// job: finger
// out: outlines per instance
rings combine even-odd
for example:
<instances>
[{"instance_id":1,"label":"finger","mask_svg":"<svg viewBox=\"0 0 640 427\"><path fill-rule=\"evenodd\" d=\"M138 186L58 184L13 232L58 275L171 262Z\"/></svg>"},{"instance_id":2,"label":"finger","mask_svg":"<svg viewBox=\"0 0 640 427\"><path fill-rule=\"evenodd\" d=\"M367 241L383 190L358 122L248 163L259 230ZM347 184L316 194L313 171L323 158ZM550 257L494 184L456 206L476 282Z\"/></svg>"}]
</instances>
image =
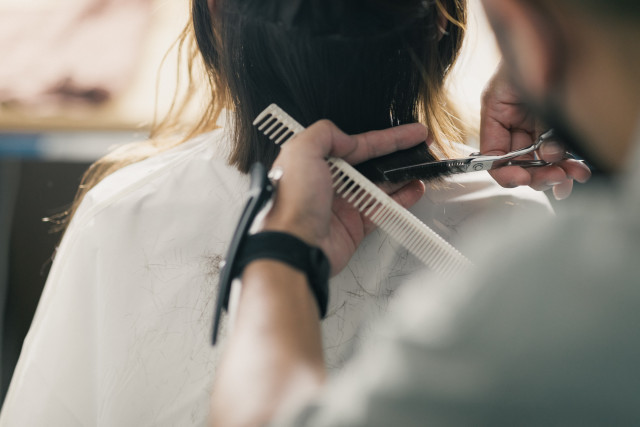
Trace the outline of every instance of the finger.
<instances>
[{"instance_id":1,"label":"finger","mask_svg":"<svg viewBox=\"0 0 640 427\"><path fill-rule=\"evenodd\" d=\"M425 184L419 180L413 180L401 187L394 192L390 193L389 196L400 205L406 209L414 205L425 193ZM368 219L370 218L364 218L364 229L367 234L377 226Z\"/></svg>"},{"instance_id":2,"label":"finger","mask_svg":"<svg viewBox=\"0 0 640 427\"><path fill-rule=\"evenodd\" d=\"M554 186L552 191L554 196L556 200L563 200L567 198L571 194L573 186L573 179L568 179L560 184Z\"/></svg>"},{"instance_id":3,"label":"finger","mask_svg":"<svg viewBox=\"0 0 640 427\"><path fill-rule=\"evenodd\" d=\"M534 133L530 132L520 131L513 131L511 139L511 150L517 150L525 148L532 146L535 142L535 138ZM517 157L520 159L529 158L534 158L533 152L529 155Z\"/></svg>"},{"instance_id":4,"label":"finger","mask_svg":"<svg viewBox=\"0 0 640 427\"><path fill-rule=\"evenodd\" d=\"M581 161L572 159L567 159L558 163L558 166L562 168L566 172L567 176L572 178L581 183L585 183L590 179L592 174L591 171L587 165Z\"/></svg>"},{"instance_id":5,"label":"finger","mask_svg":"<svg viewBox=\"0 0 640 427\"><path fill-rule=\"evenodd\" d=\"M393 193L397 191L406 185L413 180L405 180L407 181L398 182L392 183L394 182L385 182L379 183L377 184L379 188L387 194L389 194Z\"/></svg>"},{"instance_id":6,"label":"finger","mask_svg":"<svg viewBox=\"0 0 640 427\"><path fill-rule=\"evenodd\" d=\"M422 181L418 180L413 180L401 188L392 193L390 193L390 197L396 201L399 204L406 209L412 206L424 195L425 191L425 185Z\"/></svg>"},{"instance_id":7,"label":"finger","mask_svg":"<svg viewBox=\"0 0 640 427\"><path fill-rule=\"evenodd\" d=\"M541 159L547 162L552 163L557 163L562 160L566 153L566 149L560 144L553 140L549 140L544 142L540 148L538 149L538 153Z\"/></svg>"},{"instance_id":8,"label":"finger","mask_svg":"<svg viewBox=\"0 0 640 427\"><path fill-rule=\"evenodd\" d=\"M543 191L549 188L560 184L564 182L569 178L563 169L554 165L550 165L550 166L531 168L531 183L529 184L534 190Z\"/></svg>"},{"instance_id":9,"label":"finger","mask_svg":"<svg viewBox=\"0 0 640 427\"><path fill-rule=\"evenodd\" d=\"M295 151L310 157L319 157L326 158L334 150L335 146L347 146L347 149L354 144L351 137L342 132L335 124L328 120L319 120L298 134L282 147L283 150Z\"/></svg>"},{"instance_id":10,"label":"finger","mask_svg":"<svg viewBox=\"0 0 640 427\"><path fill-rule=\"evenodd\" d=\"M487 141L483 144L481 144L481 153L484 155L502 155L517 150L531 146L534 142L533 134L524 131L504 130L506 133L499 138L492 141ZM534 158L533 153L518 157L518 159L530 159Z\"/></svg>"},{"instance_id":11,"label":"finger","mask_svg":"<svg viewBox=\"0 0 640 427\"><path fill-rule=\"evenodd\" d=\"M427 131L424 125L416 123L393 127L388 129L368 132L352 136L353 144L335 144L331 155L342 158L352 164L356 164L377 157L400 150L409 148L427 140Z\"/></svg>"},{"instance_id":12,"label":"finger","mask_svg":"<svg viewBox=\"0 0 640 427\"><path fill-rule=\"evenodd\" d=\"M487 118L483 117L481 121L480 138L480 153L487 155L501 155L505 154L511 150L511 131L501 123L491 118Z\"/></svg>"},{"instance_id":13,"label":"finger","mask_svg":"<svg viewBox=\"0 0 640 427\"><path fill-rule=\"evenodd\" d=\"M274 166L284 161L285 158L291 157L297 159L301 163L308 161L313 162L319 159L325 159L336 144L351 144L349 136L345 134L331 122L327 120L320 120L303 130L281 146L280 153L274 164Z\"/></svg>"},{"instance_id":14,"label":"finger","mask_svg":"<svg viewBox=\"0 0 640 427\"><path fill-rule=\"evenodd\" d=\"M493 154L497 155L504 154L512 150L512 132L519 130L533 134L535 130L535 121L529 110L521 101L521 96L512 85L504 66L501 66L496 74L492 77L483 94L482 99L480 134L480 152L484 154Z\"/></svg>"},{"instance_id":15,"label":"finger","mask_svg":"<svg viewBox=\"0 0 640 427\"><path fill-rule=\"evenodd\" d=\"M531 181L531 175L528 171L521 167L513 166L509 166L496 169L489 172L496 182L503 187L508 188L512 188L529 185Z\"/></svg>"}]
</instances>

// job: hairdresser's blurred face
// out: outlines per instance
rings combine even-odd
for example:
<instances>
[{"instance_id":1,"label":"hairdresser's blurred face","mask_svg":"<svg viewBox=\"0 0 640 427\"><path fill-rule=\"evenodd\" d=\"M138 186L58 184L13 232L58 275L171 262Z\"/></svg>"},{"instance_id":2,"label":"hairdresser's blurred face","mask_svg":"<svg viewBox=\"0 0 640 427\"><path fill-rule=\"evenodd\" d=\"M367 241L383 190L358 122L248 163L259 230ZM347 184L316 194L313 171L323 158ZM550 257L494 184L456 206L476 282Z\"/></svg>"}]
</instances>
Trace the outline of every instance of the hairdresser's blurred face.
<instances>
[{"instance_id":1,"label":"hairdresser's blurred face","mask_svg":"<svg viewBox=\"0 0 640 427\"><path fill-rule=\"evenodd\" d=\"M542 117L547 121L551 121L550 126L568 129L574 137L575 121L568 119L572 114L565 105L558 105L558 98L566 93L565 85L570 76L558 74L567 72L558 65L558 51L565 47L557 47L559 35L554 27L555 22L548 16L540 16L532 5L538 0L482 0L484 7L501 49L510 77L523 94L523 98L538 116Z\"/></svg>"},{"instance_id":2,"label":"hairdresser's blurred face","mask_svg":"<svg viewBox=\"0 0 640 427\"><path fill-rule=\"evenodd\" d=\"M485 10L497 37L506 64L515 83L521 90L524 100L552 127L560 128L570 148L578 146L581 154L603 171L613 171L621 167L628 153L629 133L615 133L623 126L614 121L620 116L627 113L622 109L624 96L613 92L609 86L613 73L604 60L609 58L605 27L599 25L599 18L592 13L585 13L585 7L573 5L578 3L549 0L482 0ZM632 134L637 117L637 112L631 112L627 128Z\"/></svg>"}]
</instances>

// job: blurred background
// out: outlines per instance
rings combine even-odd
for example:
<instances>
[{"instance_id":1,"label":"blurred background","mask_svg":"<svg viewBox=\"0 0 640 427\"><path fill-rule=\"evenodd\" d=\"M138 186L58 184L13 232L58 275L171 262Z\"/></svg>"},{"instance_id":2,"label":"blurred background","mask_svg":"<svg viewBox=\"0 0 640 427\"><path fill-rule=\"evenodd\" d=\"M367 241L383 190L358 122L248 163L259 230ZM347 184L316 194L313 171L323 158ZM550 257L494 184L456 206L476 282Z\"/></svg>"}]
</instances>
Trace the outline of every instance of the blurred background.
<instances>
[{"instance_id":1,"label":"blurred background","mask_svg":"<svg viewBox=\"0 0 640 427\"><path fill-rule=\"evenodd\" d=\"M161 117L169 107L176 88L180 86L177 55L172 51L163 59L188 19L189 0L0 0L0 50L4 54L0 66L0 384L0 402L3 400L50 267L51 260L60 236L53 232L53 223L42 220L64 212L71 202L83 173L92 162L119 145L145 139L155 116ZM498 52L478 0L470 0L469 34L461 58L452 74L449 85L464 118L472 123L478 123L481 91L499 61Z\"/></svg>"}]
</instances>

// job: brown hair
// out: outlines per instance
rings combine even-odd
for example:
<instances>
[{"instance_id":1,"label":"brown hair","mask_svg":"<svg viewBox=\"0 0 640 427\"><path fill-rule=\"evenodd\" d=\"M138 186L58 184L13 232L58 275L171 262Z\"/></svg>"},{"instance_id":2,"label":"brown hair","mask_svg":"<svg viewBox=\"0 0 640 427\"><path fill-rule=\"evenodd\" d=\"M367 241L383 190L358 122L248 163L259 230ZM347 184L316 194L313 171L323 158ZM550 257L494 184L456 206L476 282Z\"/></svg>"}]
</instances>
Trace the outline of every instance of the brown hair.
<instances>
[{"instance_id":1,"label":"brown hair","mask_svg":"<svg viewBox=\"0 0 640 427\"><path fill-rule=\"evenodd\" d=\"M276 102L305 126L321 118L329 118L349 134L420 120L427 126L440 152L446 156L454 153L451 142L463 142L463 130L444 88L444 82L459 53L466 27L466 0L299 0L225 0L212 18L206 0L191 0L192 17L175 44L186 67L189 85L184 94L176 93L170 110L163 119L153 125L149 140L124 147L107 155L93 164L85 174L63 227L72 216L86 193L104 177L121 168L216 128L216 122L224 109L234 110L234 143L228 161L244 173L256 159L270 165L277 154L277 147L263 139L250 124L256 114L272 102ZM198 121L185 126L185 113L202 83L206 86L207 101ZM448 26L444 29L438 26L439 15L446 18Z\"/></svg>"}]
</instances>

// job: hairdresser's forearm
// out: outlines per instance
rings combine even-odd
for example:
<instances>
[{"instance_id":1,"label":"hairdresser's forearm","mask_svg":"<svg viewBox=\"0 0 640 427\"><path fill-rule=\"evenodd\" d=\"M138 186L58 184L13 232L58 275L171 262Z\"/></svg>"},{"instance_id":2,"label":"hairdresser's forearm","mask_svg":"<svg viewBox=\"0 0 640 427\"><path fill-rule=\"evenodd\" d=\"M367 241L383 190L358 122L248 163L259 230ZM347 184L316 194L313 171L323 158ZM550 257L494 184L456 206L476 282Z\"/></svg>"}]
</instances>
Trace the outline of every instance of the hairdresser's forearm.
<instances>
[{"instance_id":1,"label":"hairdresser's forearm","mask_svg":"<svg viewBox=\"0 0 640 427\"><path fill-rule=\"evenodd\" d=\"M317 307L308 285L304 274L277 261L261 260L249 264L243 275L243 287L234 327L217 374L212 397L212 418L215 426L262 425L277 413L302 404L310 398L324 382L325 374Z\"/></svg>"}]
</instances>

